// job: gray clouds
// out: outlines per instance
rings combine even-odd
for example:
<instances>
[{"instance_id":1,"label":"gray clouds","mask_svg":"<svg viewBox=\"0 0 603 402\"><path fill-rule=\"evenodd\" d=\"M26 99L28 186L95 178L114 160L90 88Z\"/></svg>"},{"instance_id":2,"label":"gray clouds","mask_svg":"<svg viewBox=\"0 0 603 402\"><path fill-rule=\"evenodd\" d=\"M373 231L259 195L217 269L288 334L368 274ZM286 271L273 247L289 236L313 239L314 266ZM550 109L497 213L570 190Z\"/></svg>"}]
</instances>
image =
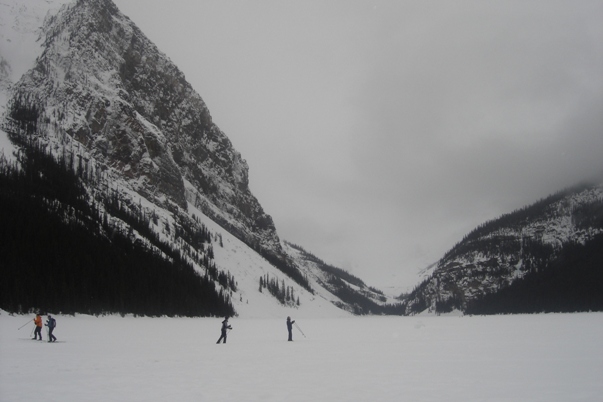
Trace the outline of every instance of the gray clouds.
<instances>
[{"instance_id":1,"label":"gray clouds","mask_svg":"<svg viewBox=\"0 0 603 402\"><path fill-rule=\"evenodd\" d=\"M474 226L585 179L603 180L603 2L599 1L311 1L206 1L114 0L117 4L182 70L207 103L213 117L250 165L251 189L274 220L282 237L301 245L328 262L339 265L375 285L414 286L418 269L436 260Z\"/></svg>"}]
</instances>

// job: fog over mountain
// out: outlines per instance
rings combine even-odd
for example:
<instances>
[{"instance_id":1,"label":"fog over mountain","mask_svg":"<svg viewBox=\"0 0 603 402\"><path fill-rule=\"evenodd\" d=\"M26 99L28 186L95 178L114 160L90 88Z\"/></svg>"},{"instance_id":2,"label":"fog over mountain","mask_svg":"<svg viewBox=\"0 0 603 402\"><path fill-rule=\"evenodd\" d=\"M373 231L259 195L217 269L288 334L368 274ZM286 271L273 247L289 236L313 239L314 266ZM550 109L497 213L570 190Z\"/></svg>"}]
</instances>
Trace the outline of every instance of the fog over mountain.
<instances>
[{"instance_id":1,"label":"fog over mountain","mask_svg":"<svg viewBox=\"0 0 603 402\"><path fill-rule=\"evenodd\" d=\"M233 2L157 1L116 0L116 4L177 64L207 103L215 120L251 166L250 187L273 218L281 237L302 245L333 264L350 270L373 285L411 287L417 282L417 271L436 261L463 236L479 224L529 204L583 180L603 179L603 76L602 1L504 1L412 2L408 1L296 2Z\"/></svg>"}]
</instances>

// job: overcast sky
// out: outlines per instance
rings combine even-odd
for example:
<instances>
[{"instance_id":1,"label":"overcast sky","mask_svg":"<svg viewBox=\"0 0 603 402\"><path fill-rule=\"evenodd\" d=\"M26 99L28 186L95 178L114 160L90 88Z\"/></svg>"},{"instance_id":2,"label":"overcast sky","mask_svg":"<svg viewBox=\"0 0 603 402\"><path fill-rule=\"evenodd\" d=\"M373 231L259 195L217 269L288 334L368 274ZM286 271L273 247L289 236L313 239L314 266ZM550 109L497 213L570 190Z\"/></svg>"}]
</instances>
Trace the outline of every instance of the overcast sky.
<instances>
[{"instance_id":1,"label":"overcast sky","mask_svg":"<svg viewBox=\"0 0 603 402\"><path fill-rule=\"evenodd\" d=\"M250 165L250 189L274 220L280 237L299 245L330 263L346 269L376 287L414 287L418 270L436 261L468 232L480 224L586 179L603 180L603 1L402 1L398 0L332 1L114 0L122 12L130 17L182 71L207 104L216 124L223 130Z\"/></svg>"}]
</instances>

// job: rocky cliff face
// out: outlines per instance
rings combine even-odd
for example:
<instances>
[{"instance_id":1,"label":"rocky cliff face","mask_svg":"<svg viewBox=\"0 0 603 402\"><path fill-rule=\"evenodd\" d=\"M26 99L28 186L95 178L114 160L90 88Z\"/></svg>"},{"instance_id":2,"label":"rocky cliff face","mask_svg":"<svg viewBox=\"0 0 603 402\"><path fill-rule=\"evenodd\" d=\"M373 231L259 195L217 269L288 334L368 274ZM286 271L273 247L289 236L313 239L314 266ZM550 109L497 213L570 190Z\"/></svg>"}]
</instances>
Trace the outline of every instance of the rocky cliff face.
<instances>
[{"instance_id":1,"label":"rocky cliff face","mask_svg":"<svg viewBox=\"0 0 603 402\"><path fill-rule=\"evenodd\" d=\"M80 0L63 6L57 14L46 19L42 30L43 52L37 59L34 67L15 84L8 105L8 113L23 135L42 137L51 143L81 148L106 174L120 176L136 192L163 207L186 209L189 202L248 244L280 259L285 259L273 222L250 191L248 185L248 166L223 132L213 123L208 108L175 65L109 0Z\"/></svg>"},{"instance_id":2,"label":"rocky cliff face","mask_svg":"<svg viewBox=\"0 0 603 402\"><path fill-rule=\"evenodd\" d=\"M464 310L469 303L485 295L495 293L531 272L545 269L547 263L553 260L565 246L571 243L585 244L603 232L603 186L586 186L558 193L535 204L482 225L468 235L439 261L431 276L419 285L405 300L406 314L412 314L427 310L434 312L445 312L454 309Z\"/></svg>"}]
</instances>

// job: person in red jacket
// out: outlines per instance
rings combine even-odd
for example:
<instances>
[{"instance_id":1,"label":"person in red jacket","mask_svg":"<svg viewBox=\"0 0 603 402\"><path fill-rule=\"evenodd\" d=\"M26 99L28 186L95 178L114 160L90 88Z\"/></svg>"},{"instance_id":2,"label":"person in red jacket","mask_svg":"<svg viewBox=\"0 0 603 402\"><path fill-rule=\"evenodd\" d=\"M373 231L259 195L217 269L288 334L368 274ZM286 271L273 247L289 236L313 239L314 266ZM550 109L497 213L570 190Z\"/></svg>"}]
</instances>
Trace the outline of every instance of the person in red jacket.
<instances>
[{"instance_id":1,"label":"person in red jacket","mask_svg":"<svg viewBox=\"0 0 603 402\"><path fill-rule=\"evenodd\" d=\"M38 334L40 342L42 340L42 336L41 331L43 326L42 322L42 318L39 313L38 313L34 319L35 326L34 336L33 340L37 340Z\"/></svg>"}]
</instances>

